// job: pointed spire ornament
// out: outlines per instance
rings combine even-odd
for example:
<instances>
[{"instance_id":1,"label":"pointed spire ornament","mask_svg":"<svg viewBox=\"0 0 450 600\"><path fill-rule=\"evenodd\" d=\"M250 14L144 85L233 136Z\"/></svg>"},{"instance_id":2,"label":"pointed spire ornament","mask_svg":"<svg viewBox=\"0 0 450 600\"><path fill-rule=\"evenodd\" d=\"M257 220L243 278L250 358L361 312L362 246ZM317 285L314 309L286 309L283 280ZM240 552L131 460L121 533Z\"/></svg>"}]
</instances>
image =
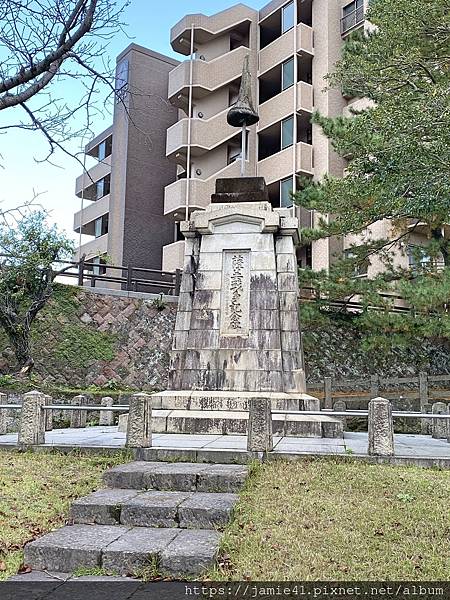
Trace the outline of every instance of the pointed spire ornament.
<instances>
[{"instance_id":1,"label":"pointed spire ornament","mask_svg":"<svg viewBox=\"0 0 450 600\"><path fill-rule=\"evenodd\" d=\"M251 87L251 76L249 68L249 55L246 55L244 59L240 89L237 102L231 107L227 115L227 121L229 125L236 127L251 126L259 121L259 117L253 105Z\"/></svg>"},{"instance_id":2,"label":"pointed spire ornament","mask_svg":"<svg viewBox=\"0 0 450 600\"><path fill-rule=\"evenodd\" d=\"M227 116L227 121L230 126L242 128L241 170L241 176L245 176L245 167L247 151L247 127L256 124L259 120L259 116L253 105L251 87L251 76L249 66L249 55L246 55L244 59L241 82L238 98L237 102L229 110Z\"/></svg>"}]
</instances>

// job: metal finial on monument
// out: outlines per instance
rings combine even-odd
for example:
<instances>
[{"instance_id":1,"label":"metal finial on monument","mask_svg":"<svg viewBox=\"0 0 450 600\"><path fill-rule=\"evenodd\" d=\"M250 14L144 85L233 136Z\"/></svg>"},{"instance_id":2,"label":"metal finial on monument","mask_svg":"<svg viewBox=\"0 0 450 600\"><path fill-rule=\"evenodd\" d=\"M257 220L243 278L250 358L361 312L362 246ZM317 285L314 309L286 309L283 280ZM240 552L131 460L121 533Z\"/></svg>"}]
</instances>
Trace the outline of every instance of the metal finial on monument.
<instances>
[{"instance_id":1,"label":"metal finial on monument","mask_svg":"<svg viewBox=\"0 0 450 600\"><path fill-rule=\"evenodd\" d=\"M245 176L245 165L247 149L247 127L257 123L259 120L259 116L253 105L251 87L251 75L249 67L249 55L246 55L244 59L241 82L239 94L237 102L231 107L227 115L227 121L230 126L242 128L241 170L241 176Z\"/></svg>"}]
</instances>

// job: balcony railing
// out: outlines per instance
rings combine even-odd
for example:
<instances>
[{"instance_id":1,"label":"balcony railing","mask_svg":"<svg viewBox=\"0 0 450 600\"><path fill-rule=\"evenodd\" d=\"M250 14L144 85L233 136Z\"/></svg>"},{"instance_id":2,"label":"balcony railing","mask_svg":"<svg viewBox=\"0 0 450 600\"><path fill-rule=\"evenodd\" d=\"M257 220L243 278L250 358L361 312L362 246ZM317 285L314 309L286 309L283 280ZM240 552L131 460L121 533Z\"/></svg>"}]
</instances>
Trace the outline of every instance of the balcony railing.
<instances>
[{"instance_id":1,"label":"balcony railing","mask_svg":"<svg viewBox=\"0 0 450 600\"><path fill-rule=\"evenodd\" d=\"M360 6L350 13L341 18L341 34L343 35L354 28L360 25L364 22L365 13L364 6Z\"/></svg>"}]
</instances>

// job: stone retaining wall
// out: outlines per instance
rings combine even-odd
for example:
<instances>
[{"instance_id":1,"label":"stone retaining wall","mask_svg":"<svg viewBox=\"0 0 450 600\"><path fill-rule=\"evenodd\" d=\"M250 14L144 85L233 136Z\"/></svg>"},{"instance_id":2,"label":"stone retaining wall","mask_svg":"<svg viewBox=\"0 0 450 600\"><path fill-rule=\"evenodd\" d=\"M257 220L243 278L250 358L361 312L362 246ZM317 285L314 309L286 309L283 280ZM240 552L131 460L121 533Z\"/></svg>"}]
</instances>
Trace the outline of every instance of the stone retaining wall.
<instances>
[{"instance_id":1,"label":"stone retaining wall","mask_svg":"<svg viewBox=\"0 0 450 600\"><path fill-rule=\"evenodd\" d=\"M146 390L161 390L166 388L169 359L177 305L169 302L159 311L153 300L102 295L72 286L59 286L50 305L40 316L34 329L33 346L36 365L34 386L39 388L41 382L61 387L86 389L93 385L105 390L102 395L111 395L115 389ZM376 373L381 377L417 375L421 371L436 374L450 373L450 354L447 341L427 341L392 353L366 352L359 337L348 325L338 323L323 330L319 327L304 331L306 372L308 383L321 382L326 375L338 378L364 378ZM7 391L7 383L1 383L1 373L7 373L13 362L11 350L4 335L0 333L0 391Z\"/></svg>"}]
</instances>

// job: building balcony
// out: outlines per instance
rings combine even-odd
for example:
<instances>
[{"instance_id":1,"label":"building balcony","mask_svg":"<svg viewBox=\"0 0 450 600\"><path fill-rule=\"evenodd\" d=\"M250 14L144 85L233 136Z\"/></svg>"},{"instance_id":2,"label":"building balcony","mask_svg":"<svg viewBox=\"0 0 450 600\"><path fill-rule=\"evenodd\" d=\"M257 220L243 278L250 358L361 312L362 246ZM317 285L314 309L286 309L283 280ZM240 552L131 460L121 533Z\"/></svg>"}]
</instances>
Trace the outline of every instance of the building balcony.
<instances>
[{"instance_id":1,"label":"building balcony","mask_svg":"<svg viewBox=\"0 0 450 600\"><path fill-rule=\"evenodd\" d=\"M285 179L292 175L293 171L293 147L291 146L281 151L274 154L258 162L258 176L265 178L267 185L279 180ZM312 145L299 141L296 145L296 173L301 175L312 176L314 171L313 164L313 150Z\"/></svg>"},{"instance_id":2,"label":"building balcony","mask_svg":"<svg viewBox=\"0 0 450 600\"><path fill-rule=\"evenodd\" d=\"M113 130L114 128L112 124L111 126L99 134L88 143L85 147L85 153L90 156L99 159L100 148L102 144L106 144L108 146L112 146L112 142ZM107 156L111 153L109 152L105 155Z\"/></svg>"},{"instance_id":3,"label":"building balcony","mask_svg":"<svg viewBox=\"0 0 450 600\"><path fill-rule=\"evenodd\" d=\"M237 129L227 124L227 115L229 108L208 119L193 118L191 121L191 148L192 156L200 156L225 142L236 135ZM180 120L167 130L167 136L166 153L167 157L177 160L177 156L184 153L188 145L188 139L189 119L185 118Z\"/></svg>"},{"instance_id":4,"label":"building balcony","mask_svg":"<svg viewBox=\"0 0 450 600\"><path fill-rule=\"evenodd\" d=\"M408 219L408 229L413 233L419 235L426 236L427 238L431 238L431 228L429 224L418 219ZM446 224L442 226L442 233L445 239L450 239L450 224Z\"/></svg>"},{"instance_id":5,"label":"building balcony","mask_svg":"<svg viewBox=\"0 0 450 600\"><path fill-rule=\"evenodd\" d=\"M245 23L249 24L257 18L258 12L242 4L238 4L211 16L207 16L202 14L195 14L187 15L176 24L171 30L170 38L173 50L179 53L186 55L190 54L190 40L192 25L194 28L194 38L196 43L201 44L205 44L209 42L214 38L222 35L229 31L233 31L237 29Z\"/></svg>"},{"instance_id":6,"label":"building balcony","mask_svg":"<svg viewBox=\"0 0 450 600\"><path fill-rule=\"evenodd\" d=\"M111 155L95 165L85 173L76 179L75 190L76 196L81 197L84 189L84 197L88 200L96 200L96 187L95 183L107 175L111 173Z\"/></svg>"},{"instance_id":7,"label":"building balcony","mask_svg":"<svg viewBox=\"0 0 450 600\"><path fill-rule=\"evenodd\" d=\"M94 234L93 229L92 230L94 221L103 215L109 213L110 201L110 195L108 194L97 201L84 207L82 211L81 210L75 213L74 218L74 223L73 228L75 232L79 233L81 225L83 234L92 235Z\"/></svg>"},{"instance_id":8,"label":"building balcony","mask_svg":"<svg viewBox=\"0 0 450 600\"><path fill-rule=\"evenodd\" d=\"M185 241L181 240L165 246L163 246L162 270L168 272L174 272L178 269L183 269L184 263Z\"/></svg>"},{"instance_id":9,"label":"building balcony","mask_svg":"<svg viewBox=\"0 0 450 600\"><path fill-rule=\"evenodd\" d=\"M304 23L300 23L295 27L278 38L262 49L259 53L259 74L261 75L275 66L285 61L294 54L294 38L293 40L294 31L297 36L297 52L301 55L314 56L313 39L313 29Z\"/></svg>"},{"instance_id":10,"label":"building balcony","mask_svg":"<svg viewBox=\"0 0 450 600\"><path fill-rule=\"evenodd\" d=\"M215 190L215 183L217 178L239 177L240 173L240 161L235 161L209 178L204 180L198 179L191 179L189 182L190 189L189 200L189 213L198 210L203 210L211 203L211 196ZM164 201L164 212L165 216L170 216L178 221L185 218L186 197L188 181L187 179L180 179L165 188Z\"/></svg>"},{"instance_id":11,"label":"building balcony","mask_svg":"<svg viewBox=\"0 0 450 600\"><path fill-rule=\"evenodd\" d=\"M95 238L84 244L82 244L76 253L76 257L85 255L86 261L97 256L101 256L107 254L108 246L108 233L97 238Z\"/></svg>"},{"instance_id":12,"label":"building balcony","mask_svg":"<svg viewBox=\"0 0 450 600\"><path fill-rule=\"evenodd\" d=\"M293 114L294 96L294 85L260 105L259 110L260 119L259 126L260 131L276 122L281 120ZM313 109L313 86L301 81L297 83L297 111L300 112L312 113Z\"/></svg>"},{"instance_id":13,"label":"building balcony","mask_svg":"<svg viewBox=\"0 0 450 600\"><path fill-rule=\"evenodd\" d=\"M234 50L216 58L208 62L201 60L194 60L192 65L193 73L193 95L194 99L201 98L220 88L240 78L242 73L242 67L245 56L249 53L249 49L244 46L240 46ZM190 61L185 61L172 70L169 75L168 97L170 102L175 106L185 109L187 106L187 99L189 95L190 79Z\"/></svg>"}]
</instances>

